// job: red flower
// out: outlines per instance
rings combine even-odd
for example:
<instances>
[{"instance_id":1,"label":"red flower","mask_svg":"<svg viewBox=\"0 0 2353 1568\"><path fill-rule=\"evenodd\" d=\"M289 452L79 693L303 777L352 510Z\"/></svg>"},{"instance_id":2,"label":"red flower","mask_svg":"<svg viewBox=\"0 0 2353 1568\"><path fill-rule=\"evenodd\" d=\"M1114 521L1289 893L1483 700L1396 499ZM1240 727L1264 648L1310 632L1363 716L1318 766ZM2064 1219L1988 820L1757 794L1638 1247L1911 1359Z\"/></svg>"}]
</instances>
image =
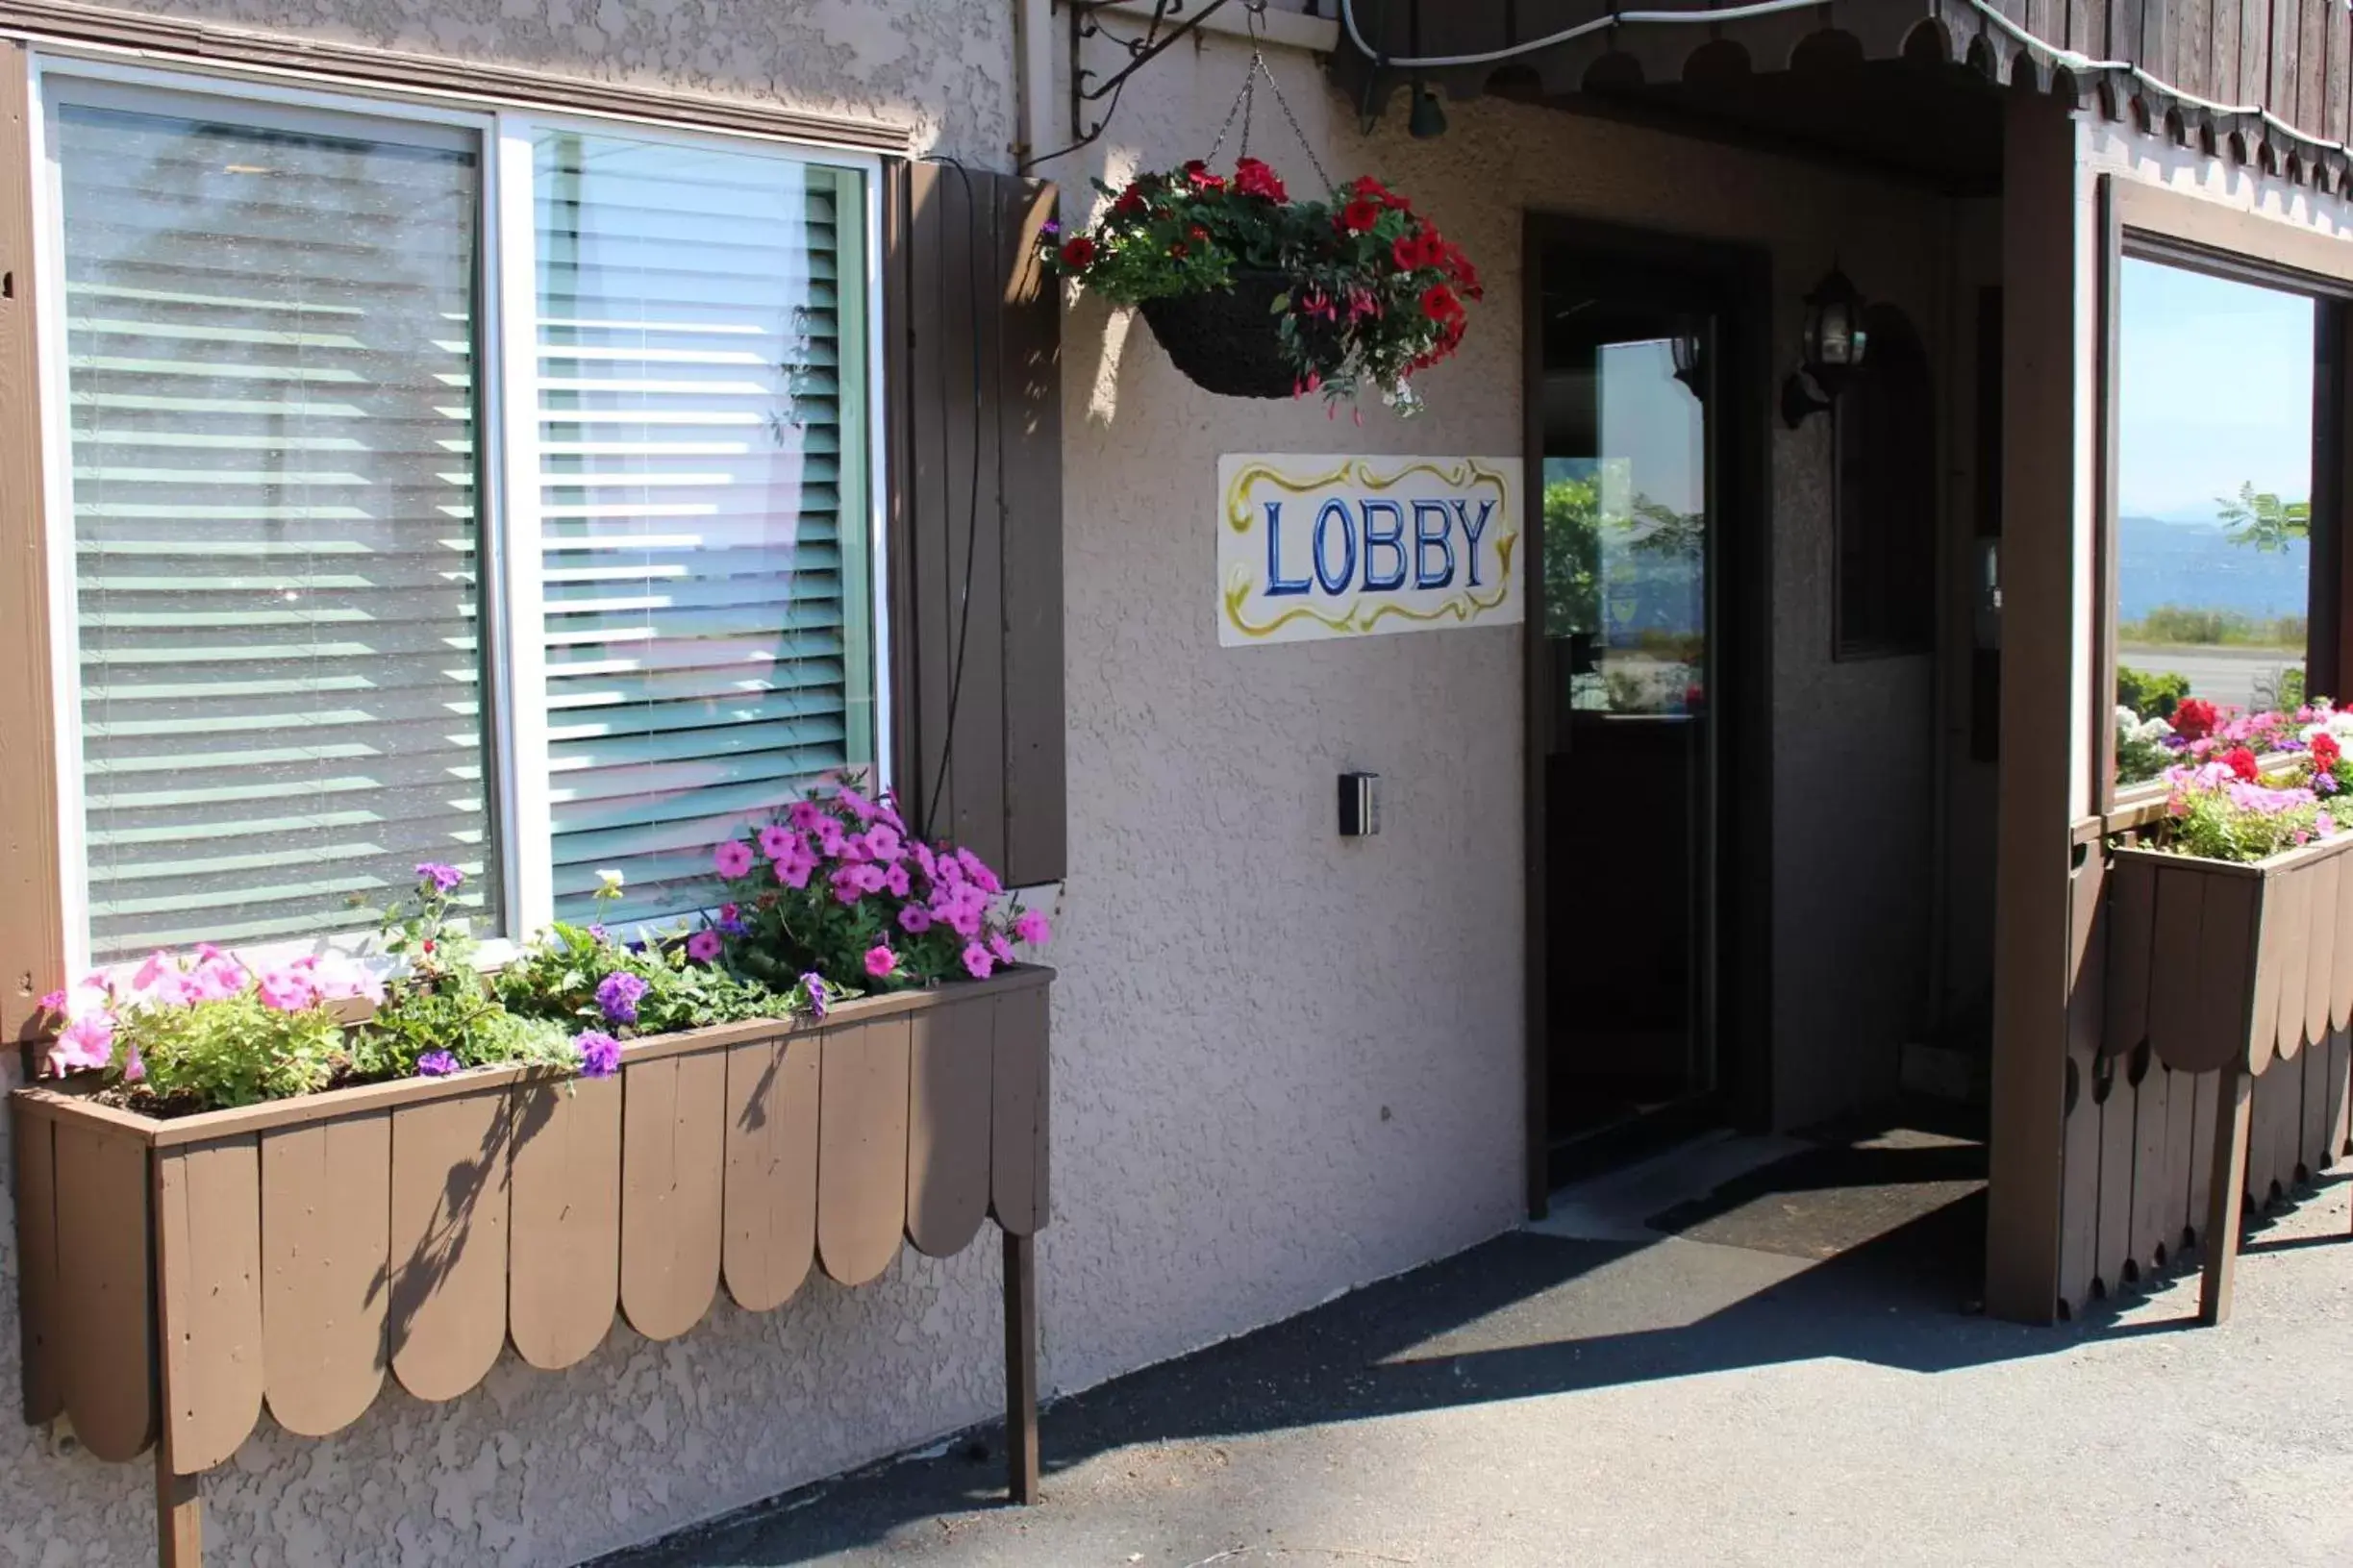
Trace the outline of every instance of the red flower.
<instances>
[{"instance_id":1,"label":"red flower","mask_svg":"<svg viewBox=\"0 0 2353 1568\"><path fill-rule=\"evenodd\" d=\"M1234 187L1240 194L1280 202L1288 199L1286 188L1269 165L1257 159L1245 157L1237 160Z\"/></svg>"},{"instance_id":2,"label":"red flower","mask_svg":"<svg viewBox=\"0 0 2353 1568\"><path fill-rule=\"evenodd\" d=\"M2211 702L2188 697L2179 703L2171 719L2171 726L2176 734L2187 740L2197 740L2211 734L2217 720L2216 709Z\"/></svg>"},{"instance_id":3,"label":"red flower","mask_svg":"<svg viewBox=\"0 0 2353 1568\"><path fill-rule=\"evenodd\" d=\"M2314 735L2310 745L2310 753L2315 767L2324 771L2333 770L2341 757L2340 747L2330 734L2323 732Z\"/></svg>"},{"instance_id":4,"label":"red flower","mask_svg":"<svg viewBox=\"0 0 2353 1568\"><path fill-rule=\"evenodd\" d=\"M1168 248L1168 254L1173 258L1183 258L1189 254L1189 248L1185 242L1180 240L1172 242Z\"/></svg>"},{"instance_id":5,"label":"red flower","mask_svg":"<svg viewBox=\"0 0 2353 1568\"><path fill-rule=\"evenodd\" d=\"M1464 309L1452 289L1446 284L1435 284L1423 292L1420 301L1422 312L1431 320L1443 324L1461 321L1464 314Z\"/></svg>"},{"instance_id":6,"label":"red flower","mask_svg":"<svg viewBox=\"0 0 2353 1568\"><path fill-rule=\"evenodd\" d=\"M1339 228L1350 233L1362 233L1370 230L1382 215L1382 210L1378 203L1360 197L1346 204L1337 220Z\"/></svg>"},{"instance_id":7,"label":"red flower","mask_svg":"<svg viewBox=\"0 0 2353 1568\"><path fill-rule=\"evenodd\" d=\"M1195 159L1183 165L1183 170L1188 180L1195 188L1205 191L1222 190L1227 185L1225 178L1209 171L1205 161Z\"/></svg>"},{"instance_id":8,"label":"red flower","mask_svg":"<svg viewBox=\"0 0 2353 1568\"><path fill-rule=\"evenodd\" d=\"M1063 264L1074 270L1082 270L1092 264L1097 255L1097 246L1090 237L1081 235L1072 237L1062 246L1059 254Z\"/></svg>"},{"instance_id":9,"label":"red flower","mask_svg":"<svg viewBox=\"0 0 2353 1568\"><path fill-rule=\"evenodd\" d=\"M1429 235L1408 234L1397 238L1392 245L1392 260L1397 267L1405 271L1413 271L1436 265L1439 258L1439 242Z\"/></svg>"},{"instance_id":10,"label":"red flower","mask_svg":"<svg viewBox=\"0 0 2353 1568\"><path fill-rule=\"evenodd\" d=\"M2257 759L2252 751L2243 746L2238 746L2225 753L2221 760L2237 777L2245 782L2252 783L2257 781L2259 774Z\"/></svg>"},{"instance_id":11,"label":"red flower","mask_svg":"<svg viewBox=\"0 0 2353 1568\"><path fill-rule=\"evenodd\" d=\"M1188 234L1189 238L1194 240L1205 241L1211 237L1208 230L1200 224L1193 224L1189 227Z\"/></svg>"},{"instance_id":12,"label":"red flower","mask_svg":"<svg viewBox=\"0 0 2353 1568\"><path fill-rule=\"evenodd\" d=\"M1114 201L1111 210L1114 214L1127 215L1141 210L1146 205L1142 194L1135 185L1131 184Z\"/></svg>"}]
</instances>

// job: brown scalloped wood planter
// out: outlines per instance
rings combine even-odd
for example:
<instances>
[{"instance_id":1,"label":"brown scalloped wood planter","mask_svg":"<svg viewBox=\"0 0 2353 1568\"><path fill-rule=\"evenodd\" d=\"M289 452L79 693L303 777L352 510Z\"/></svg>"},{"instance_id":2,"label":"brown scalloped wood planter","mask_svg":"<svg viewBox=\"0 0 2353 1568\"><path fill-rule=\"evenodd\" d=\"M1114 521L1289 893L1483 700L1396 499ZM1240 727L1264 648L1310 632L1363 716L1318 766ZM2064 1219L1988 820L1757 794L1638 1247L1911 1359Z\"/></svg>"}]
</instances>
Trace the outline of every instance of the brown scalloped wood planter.
<instances>
[{"instance_id":1,"label":"brown scalloped wood planter","mask_svg":"<svg viewBox=\"0 0 2353 1568\"><path fill-rule=\"evenodd\" d=\"M360 1418L390 1379L419 1399L449 1400L478 1384L509 1343L529 1365L556 1371L588 1356L620 1317L648 1339L672 1339L701 1323L722 1289L745 1310L780 1307L815 1268L848 1286L877 1279L906 1242L933 1257L960 1253L991 1216L1005 1233L1010 1458L1016 1500L1035 1495L1033 1234L1046 1218L1049 970L1031 967L979 983L844 1003L822 1023L757 1021L628 1043L619 1074L598 1082L514 1068L370 1086L162 1122L38 1086L13 1095L27 1419L66 1417L98 1457L125 1461L156 1447L163 1563L195 1560L195 1477L232 1456L266 1408L290 1432L323 1436Z\"/></svg>"},{"instance_id":2,"label":"brown scalloped wood planter","mask_svg":"<svg viewBox=\"0 0 2353 1568\"><path fill-rule=\"evenodd\" d=\"M2200 1317L2211 1324L2228 1316L2240 1235L2253 1079L2277 1060L2290 1060L2353 1021L2353 836L2348 834L2251 863L2219 862L2130 846L2112 850L2103 1051L2119 1057L2146 1045L2156 1058L2178 1072L2220 1072L2206 1221Z\"/></svg>"}]
</instances>

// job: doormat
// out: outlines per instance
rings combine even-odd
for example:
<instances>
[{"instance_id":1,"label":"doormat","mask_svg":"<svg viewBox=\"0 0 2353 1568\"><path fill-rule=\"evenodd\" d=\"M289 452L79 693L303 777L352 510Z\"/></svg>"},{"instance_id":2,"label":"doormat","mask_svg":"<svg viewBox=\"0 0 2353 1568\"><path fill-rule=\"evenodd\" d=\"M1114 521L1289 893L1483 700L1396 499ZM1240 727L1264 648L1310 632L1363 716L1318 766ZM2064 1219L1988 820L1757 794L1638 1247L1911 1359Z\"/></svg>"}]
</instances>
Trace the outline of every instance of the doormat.
<instances>
[{"instance_id":1,"label":"doormat","mask_svg":"<svg viewBox=\"0 0 2353 1568\"><path fill-rule=\"evenodd\" d=\"M1691 1240L1815 1260L1828 1260L1904 1229L1977 1193L1986 1185L1987 1157L1984 1144L1909 1129L1893 1130L1837 1144L1819 1145L1732 1179L1704 1197L1676 1205L1644 1222L1652 1230Z\"/></svg>"}]
</instances>

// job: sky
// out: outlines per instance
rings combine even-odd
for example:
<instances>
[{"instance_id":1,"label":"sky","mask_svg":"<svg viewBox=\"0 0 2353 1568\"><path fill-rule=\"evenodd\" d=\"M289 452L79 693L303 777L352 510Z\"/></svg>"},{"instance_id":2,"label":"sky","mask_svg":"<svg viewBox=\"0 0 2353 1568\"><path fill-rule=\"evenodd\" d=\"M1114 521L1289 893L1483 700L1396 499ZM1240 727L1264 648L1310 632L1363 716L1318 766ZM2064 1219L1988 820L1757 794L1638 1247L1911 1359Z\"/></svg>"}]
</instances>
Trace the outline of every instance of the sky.
<instances>
[{"instance_id":1,"label":"sky","mask_svg":"<svg viewBox=\"0 0 2353 1568\"><path fill-rule=\"evenodd\" d=\"M2218 497L2234 496L2245 482L2291 500L2310 496L2315 304L2308 298L2130 258L2124 263L2119 354L2122 392L2118 407L2118 497L2120 513L2182 521L2213 519Z\"/></svg>"}]
</instances>

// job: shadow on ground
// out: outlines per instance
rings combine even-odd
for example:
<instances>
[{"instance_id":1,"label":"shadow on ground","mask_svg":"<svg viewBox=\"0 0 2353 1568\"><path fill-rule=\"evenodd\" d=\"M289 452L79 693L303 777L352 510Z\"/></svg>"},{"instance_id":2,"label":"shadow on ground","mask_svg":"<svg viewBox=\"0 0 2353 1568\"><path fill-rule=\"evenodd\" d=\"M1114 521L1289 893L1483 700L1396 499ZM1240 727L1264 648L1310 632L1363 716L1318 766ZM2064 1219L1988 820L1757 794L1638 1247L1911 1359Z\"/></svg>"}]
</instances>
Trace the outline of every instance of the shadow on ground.
<instances>
[{"instance_id":1,"label":"shadow on ground","mask_svg":"<svg viewBox=\"0 0 2353 1568\"><path fill-rule=\"evenodd\" d=\"M1347 1296L1301 1316L1055 1403L1041 1423L1049 1504L1058 1474L1117 1451L1344 1423L1832 1357L1927 1374L2062 1352L2089 1337L2116 1338L2171 1331L2186 1324L2117 1325L2112 1311L2059 1329L2016 1327L1977 1316L1985 1229L1983 1145L1843 1138L1730 1182L1708 1198L1654 1216L1652 1242L1571 1240L1521 1231ZM605 1559L606 1568L706 1568L798 1563L875 1547L917 1520L1004 1508L1000 1431L952 1442L944 1453L805 1489L651 1547ZM1818 1262L1787 1240L1789 1213L1826 1201L1832 1230L1856 1218L1840 1194L1870 1191L1865 1221L1897 1215L1892 1226ZM1669 1238L1676 1233L1715 1242L1702 1247Z\"/></svg>"}]
</instances>

